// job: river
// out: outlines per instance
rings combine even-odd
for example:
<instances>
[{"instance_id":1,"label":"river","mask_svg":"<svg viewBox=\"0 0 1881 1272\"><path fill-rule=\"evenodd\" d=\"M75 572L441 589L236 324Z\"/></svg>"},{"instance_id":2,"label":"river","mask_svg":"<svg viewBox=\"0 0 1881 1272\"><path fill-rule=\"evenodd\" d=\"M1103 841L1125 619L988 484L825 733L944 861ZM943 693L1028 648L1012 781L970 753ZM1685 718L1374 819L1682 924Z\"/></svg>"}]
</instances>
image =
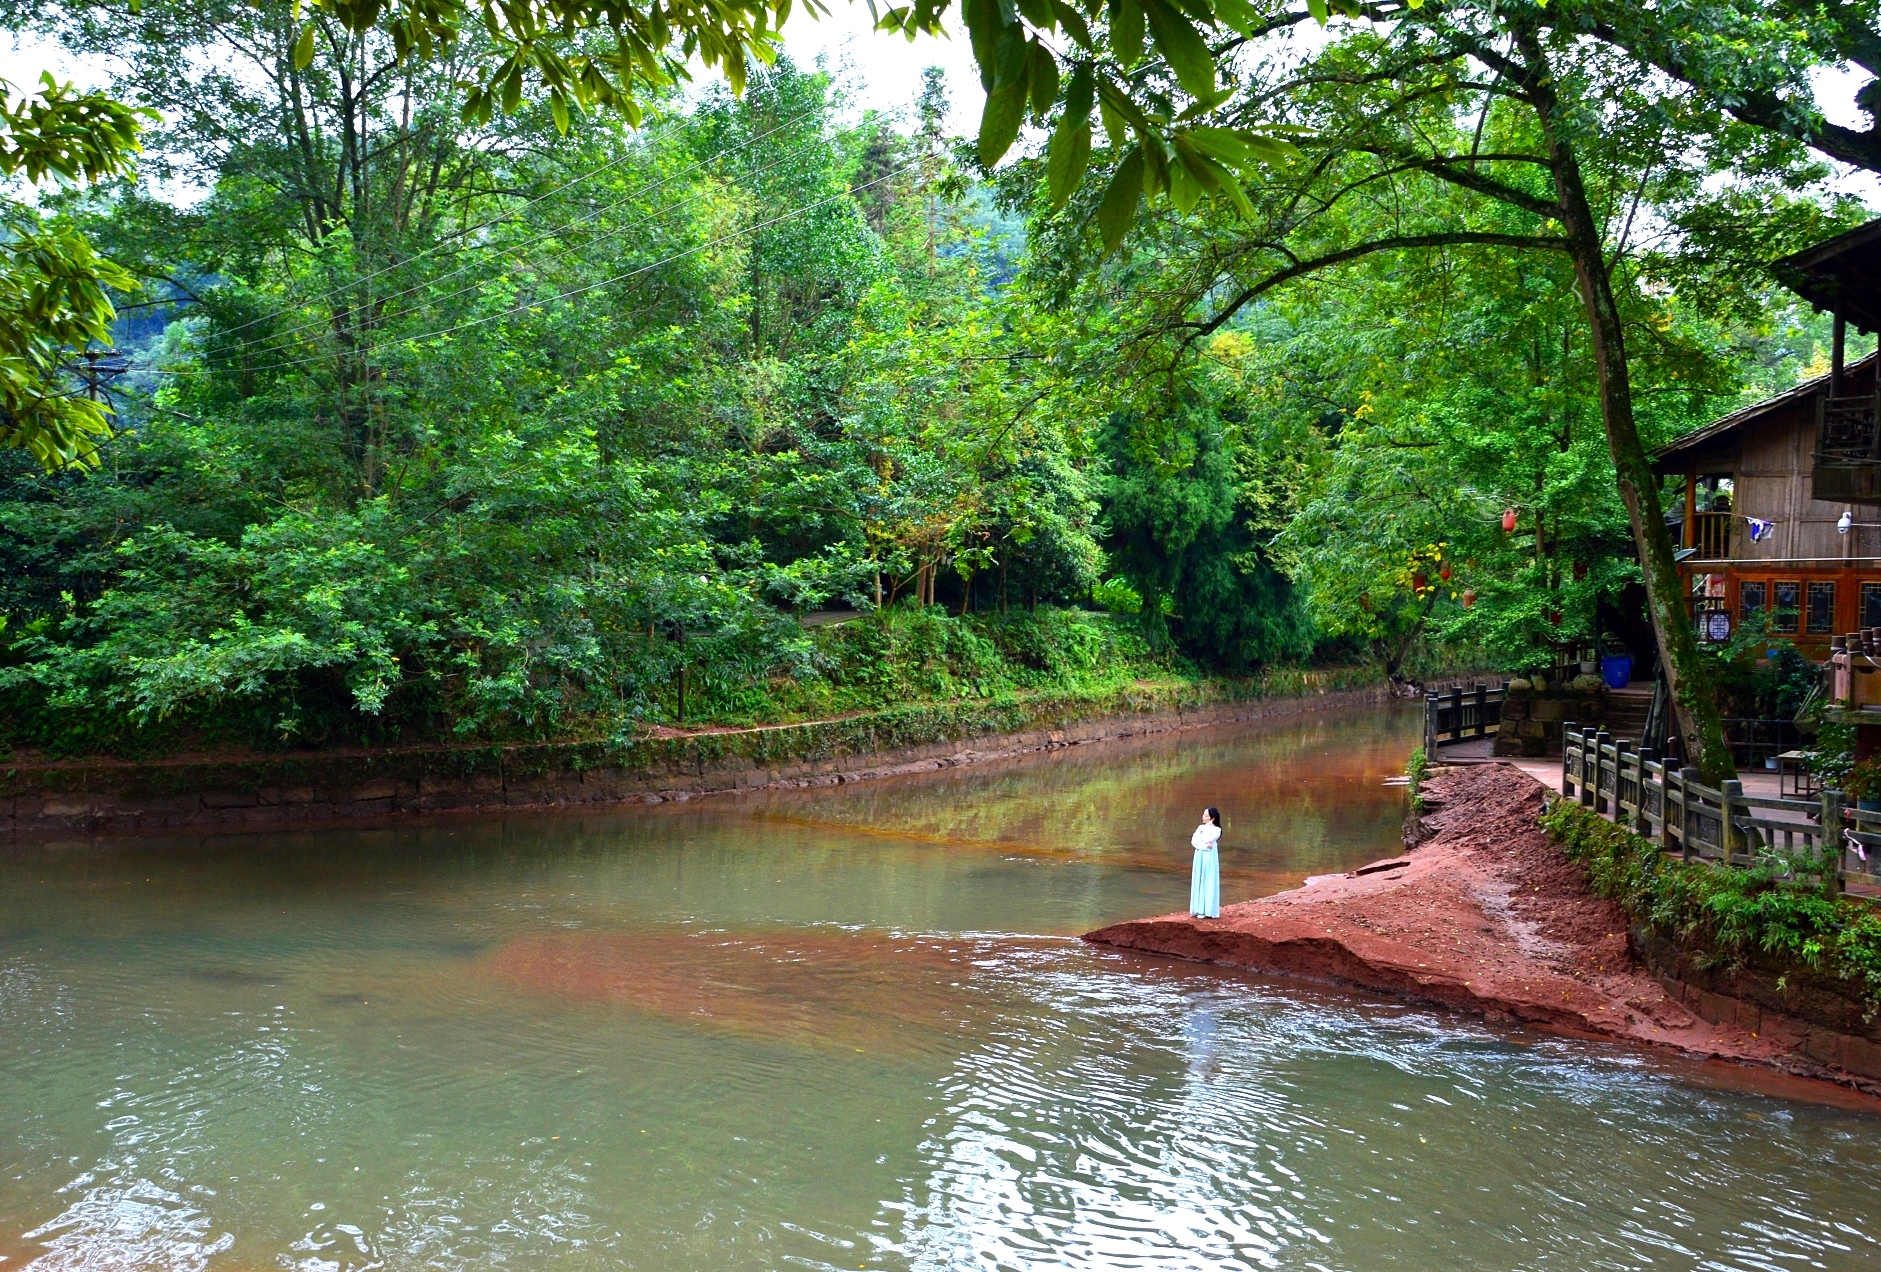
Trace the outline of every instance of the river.
<instances>
[{"instance_id":1,"label":"river","mask_svg":"<svg viewBox=\"0 0 1881 1272\"><path fill-rule=\"evenodd\" d=\"M1862 1268L1881 1260L1881 1117L1770 1078L1613 1044L1560 1039L1364 996L1083 947L1076 932L1186 903L1187 835L1204 803L1225 809L1224 894L1230 902L1394 852L1404 794L1383 781L1401 769L1420 722L1410 711L1346 710L1053 753L1029 760L864 784L610 812L11 851L0 873L0 1269L484 1269L1171 1269Z\"/></svg>"}]
</instances>

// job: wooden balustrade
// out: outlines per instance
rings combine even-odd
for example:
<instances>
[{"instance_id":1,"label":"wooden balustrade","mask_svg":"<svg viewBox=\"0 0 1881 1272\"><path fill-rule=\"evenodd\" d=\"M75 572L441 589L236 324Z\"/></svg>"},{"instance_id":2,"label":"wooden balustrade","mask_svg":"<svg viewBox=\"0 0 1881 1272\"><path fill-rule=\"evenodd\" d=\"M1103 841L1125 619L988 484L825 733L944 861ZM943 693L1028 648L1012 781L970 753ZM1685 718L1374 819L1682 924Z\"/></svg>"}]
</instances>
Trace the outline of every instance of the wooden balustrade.
<instances>
[{"instance_id":1,"label":"wooden balustrade","mask_svg":"<svg viewBox=\"0 0 1881 1272\"><path fill-rule=\"evenodd\" d=\"M1835 846L1833 889L1842 892L1849 882L1881 886L1881 813L1847 807L1842 792L1827 790L1814 800L1745 794L1740 781L1726 781L1716 788L1698 782L1695 771L1661 759L1651 748L1634 749L1630 742L1569 721L1563 728L1562 798L1570 799L1644 836L1665 851L1723 866L1749 865L1764 857Z\"/></svg>"},{"instance_id":2,"label":"wooden balustrade","mask_svg":"<svg viewBox=\"0 0 1881 1272\"><path fill-rule=\"evenodd\" d=\"M1695 558L1699 560L1729 560L1735 516L1728 512L1698 512L1692 517L1693 543L1686 545L1695 549Z\"/></svg>"},{"instance_id":3,"label":"wooden balustrade","mask_svg":"<svg viewBox=\"0 0 1881 1272\"><path fill-rule=\"evenodd\" d=\"M1492 687L1485 682L1477 682L1471 689L1453 685L1448 691L1427 694L1424 745L1426 755L1433 761L1437 759L1439 746L1499 733L1503 703L1506 697L1506 680Z\"/></svg>"}]
</instances>

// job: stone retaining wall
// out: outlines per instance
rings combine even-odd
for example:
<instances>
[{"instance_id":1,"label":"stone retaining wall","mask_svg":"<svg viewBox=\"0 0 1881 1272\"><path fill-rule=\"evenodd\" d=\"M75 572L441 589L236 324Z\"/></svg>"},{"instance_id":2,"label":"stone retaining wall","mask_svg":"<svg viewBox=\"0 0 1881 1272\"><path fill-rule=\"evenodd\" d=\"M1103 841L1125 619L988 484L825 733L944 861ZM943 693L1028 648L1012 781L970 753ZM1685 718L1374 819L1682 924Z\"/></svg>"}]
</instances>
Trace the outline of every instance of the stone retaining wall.
<instances>
[{"instance_id":1,"label":"stone retaining wall","mask_svg":"<svg viewBox=\"0 0 1881 1272\"><path fill-rule=\"evenodd\" d=\"M1881 1082L1881 1022L1872 1018L1864 1005L1832 983L1792 973L1783 977L1751 967L1706 968L1680 953L1675 945L1637 930L1633 934L1634 946L1666 992L1694 1014L1712 1023L1735 1024L1754 1033L1773 1032L1795 1035L1797 1051L1815 1063Z\"/></svg>"},{"instance_id":2,"label":"stone retaining wall","mask_svg":"<svg viewBox=\"0 0 1881 1272\"><path fill-rule=\"evenodd\" d=\"M1607 706L1605 692L1545 691L1512 688L1505 691L1500 724L1493 748L1493 755L1534 757L1559 756L1561 752L1563 722L1568 720L1596 725L1606 720Z\"/></svg>"},{"instance_id":3,"label":"stone retaining wall","mask_svg":"<svg viewBox=\"0 0 1881 1272\"><path fill-rule=\"evenodd\" d=\"M20 764L0 772L0 839L17 840L310 825L426 814L644 802L766 787L852 780L1109 739L1297 711L1312 703L1383 701L1386 690L1367 669L1277 670L1258 679L1147 687L1100 694L1052 694L916 706L803 724L644 739L620 746L604 742L468 746L174 759L139 763L105 760Z\"/></svg>"}]
</instances>

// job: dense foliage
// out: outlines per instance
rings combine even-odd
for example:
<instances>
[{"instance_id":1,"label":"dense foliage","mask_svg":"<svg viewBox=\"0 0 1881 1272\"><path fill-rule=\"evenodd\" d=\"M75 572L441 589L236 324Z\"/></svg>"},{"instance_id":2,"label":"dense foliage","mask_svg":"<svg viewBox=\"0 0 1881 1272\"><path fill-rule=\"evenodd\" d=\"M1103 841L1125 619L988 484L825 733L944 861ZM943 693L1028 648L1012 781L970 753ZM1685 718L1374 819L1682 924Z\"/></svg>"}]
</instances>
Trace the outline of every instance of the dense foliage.
<instances>
[{"instance_id":1,"label":"dense foliage","mask_svg":"<svg viewBox=\"0 0 1881 1272\"><path fill-rule=\"evenodd\" d=\"M1647 840L1575 803L1557 799L1542 818L1552 838L1587 871L1592 891L1619 904L1632 921L1713 966L1736 966L1750 963L1779 975L1809 973L1840 982L1871 1010L1881 1009L1881 913L1865 901L1832 895L1820 885L1826 864L1806 853L1771 855L1747 869L1724 869L1667 856Z\"/></svg>"},{"instance_id":2,"label":"dense foliage","mask_svg":"<svg viewBox=\"0 0 1881 1272\"><path fill-rule=\"evenodd\" d=\"M1091 677L1250 671L1280 660L1364 659L1401 678L1447 660L1519 669L1553 660L1557 641L1608 634L1648 656L1657 640L1643 604L1640 511L1615 491L1624 458L1796 378L1822 358L1823 324L1788 302L1762 263L1864 215L1825 188L1799 132L1752 120L1718 96L1719 63L1670 73L1653 58L1710 37L1667 19L1600 26L1593 7L1459 6L1334 17L1240 5L974 8L971 24L990 96L977 140L949 139L936 76L897 118L856 114L827 76L746 63L779 9L675 10L676 32L734 24L717 57L743 85L680 94L654 33L636 70L581 25L519 37L527 5L481 31L446 4L424 40L405 9L70 0L8 9L117 72L116 96L148 107L145 172L51 194L32 215L98 257L88 322L102 322L100 279L132 306L114 327L135 363L115 384L64 382L71 412L117 410L97 472L45 474L30 455L0 450L0 700L11 742L73 751L214 742L300 745L438 737L607 736L680 719L731 723ZM1568 141L1614 313L1592 328L1557 180ZM1797 694L1749 662L1694 666L1695 684L1748 698ZM1615 449L1612 353L1623 333L1632 449ZM1029 114L1052 138L994 170ZM77 327L52 338L62 356L98 333ZM927 28L941 9L915 8L890 23ZM1239 36L1198 54L1198 29ZM1795 67L1757 68L1775 92Z\"/></svg>"},{"instance_id":3,"label":"dense foliage","mask_svg":"<svg viewBox=\"0 0 1881 1272\"><path fill-rule=\"evenodd\" d=\"M321 744L447 736L606 735L680 717L683 683L688 723L755 719L1155 673L1190 652L1231 670L1312 651L1297 605L1240 514L1248 460L1216 404L1190 410L1199 450L1136 463L1127 439L1023 353L1034 313L992 279L1023 232L963 180L936 123L945 107L932 83L908 122L842 119L831 83L782 63L746 90L671 107L643 133L601 126L564 138L546 114L472 132L391 79L364 101L373 139L319 148L362 103L336 67L305 67L294 100L313 114L304 148L277 142L262 91L210 77L179 81L154 43L135 54L174 124L154 142L197 163L210 196L184 209L131 186L68 206L175 314L139 356L119 406L127 423L100 473L44 475L18 455L0 492L0 602L8 621L1 686L12 741L67 750L144 748L190 742ZM1116 554L1139 594L1176 599L1123 624L1064 612L1105 581L1105 538L1139 544L1138 516L1154 520L1156 549ZM808 630L830 608L878 614L865 622ZM1184 550L1158 557L1169 520L1186 523Z\"/></svg>"}]
</instances>

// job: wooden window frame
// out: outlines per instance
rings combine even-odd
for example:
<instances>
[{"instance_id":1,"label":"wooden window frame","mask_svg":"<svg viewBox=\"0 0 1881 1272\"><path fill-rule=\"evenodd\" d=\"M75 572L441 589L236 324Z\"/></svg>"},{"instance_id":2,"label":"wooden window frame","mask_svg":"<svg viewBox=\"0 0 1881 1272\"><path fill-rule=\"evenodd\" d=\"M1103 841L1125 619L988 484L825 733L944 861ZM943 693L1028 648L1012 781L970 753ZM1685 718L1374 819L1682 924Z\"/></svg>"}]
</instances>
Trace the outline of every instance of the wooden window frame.
<instances>
[{"instance_id":1,"label":"wooden window frame","mask_svg":"<svg viewBox=\"0 0 1881 1272\"><path fill-rule=\"evenodd\" d=\"M1824 636L1834 634L1837 588L1835 580L1812 579L1806 581L1802 614L1802 634L1808 636ZM1826 620L1819 626L1813 621L1816 597L1825 592L1828 600Z\"/></svg>"},{"instance_id":2,"label":"wooden window frame","mask_svg":"<svg viewBox=\"0 0 1881 1272\"><path fill-rule=\"evenodd\" d=\"M1868 627L1881 626L1881 579L1863 579L1858 582L1858 600L1857 627ZM1868 599L1871 595L1877 597L1877 621L1873 623L1868 622Z\"/></svg>"},{"instance_id":3,"label":"wooden window frame","mask_svg":"<svg viewBox=\"0 0 1881 1272\"><path fill-rule=\"evenodd\" d=\"M1802 579L1773 579L1770 583L1770 594L1769 612L1771 616L1770 632L1783 635L1796 635L1800 633L1806 599ZM1788 586L1795 589L1796 604L1791 608L1781 608L1778 603L1778 589Z\"/></svg>"}]
</instances>

